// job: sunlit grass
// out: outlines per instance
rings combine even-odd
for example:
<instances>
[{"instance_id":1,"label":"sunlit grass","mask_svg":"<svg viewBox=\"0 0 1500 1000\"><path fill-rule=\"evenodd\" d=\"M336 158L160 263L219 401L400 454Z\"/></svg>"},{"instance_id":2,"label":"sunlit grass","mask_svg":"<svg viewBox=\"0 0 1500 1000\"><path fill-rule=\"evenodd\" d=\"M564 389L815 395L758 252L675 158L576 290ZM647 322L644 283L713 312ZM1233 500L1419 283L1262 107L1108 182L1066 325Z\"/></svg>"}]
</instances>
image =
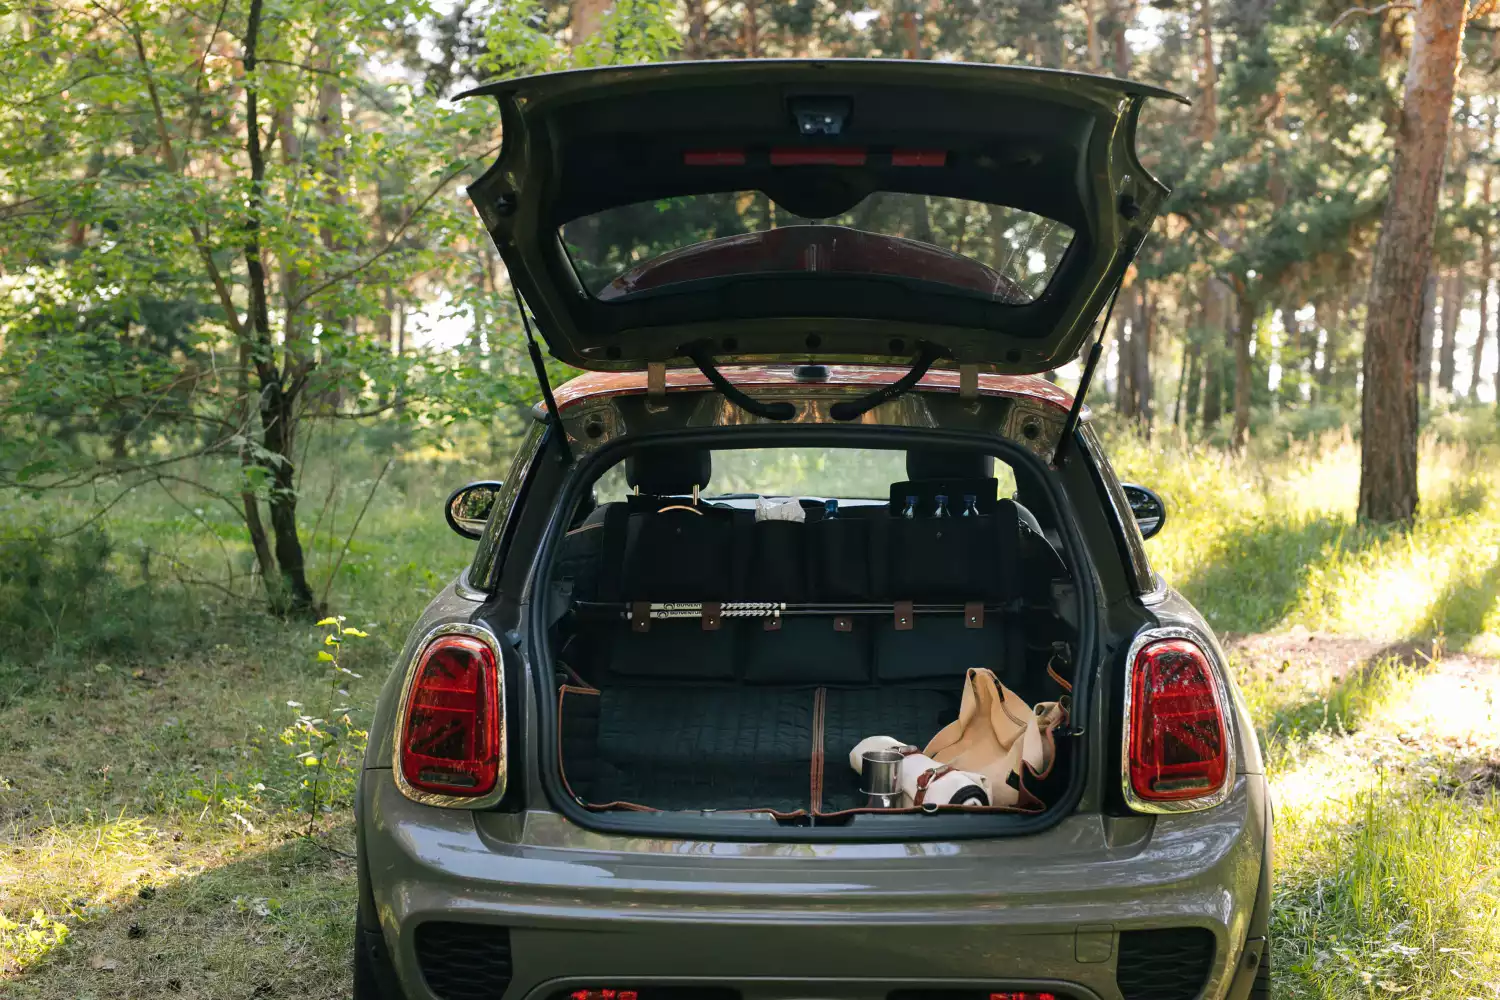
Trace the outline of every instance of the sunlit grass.
<instances>
[{"instance_id":1,"label":"sunlit grass","mask_svg":"<svg viewBox=\"0 0 1500 1000\"><path fill-rule=\"evenodd\" d=\"M1496 934L1500 808L1485 782L1454 778L1500 757L1496 684L1478 667L1456 676L1451 661L1371 654L1397 640L1425 652L1498 643L1495 564L1500 558L1500 446L1426 440L1422 454L1423 516L1412 533L1362 527L1353 519L1359 449L1343 434L1290 450L1238 458L1169 441L1114 440L1111 451L1125 476L1162 490L1172 507L1168 528L1148 545L1154 562L1227 632L1307 629L1377 640L1322 662L1295 650L1273 662L1237 663L1240 684L1263 732L1277 807L1276 997L1500 997ZM158 490L125 500L111 517L111 571L125 588L151 577L156 618L102 622L80 607L52 608L32 647L0 649L0 993L42 1000L82 997L346 996L353 898L346 808L323 819L317 841L299 839L304 817L255 786L266 743L314 687L317 630L267 617L249 576L252 558L227 510L186 511ZM310 578L320 597L366 498L370 503L329 590L329 601L354 624L379 623L351 665L367 677L351 691L358 712L366 711L413 616L473 551L442 523L441 500L462 481L505 476L506 447L482 445L412 454L367 438L338 442L326 461L307 463L302 505ZM12 523L39 517L39 501L12 501L0 514ZM234 601L192 579L229 584L242 594ZM53 509L53 523L74 523L82 507ZM127 617L135 605L120 601L104 612ZM173 557L141 561L142 546Z\"/></svg>"},{"instance_id":2,"label":"sunlit grass","mask_svg":"<svg viewBox=\"0 0 1500 1000\"><path fill-rule=\"evenodd\" d=\"M1133 435L1115 435L1109 445L1121 477L1157 488L1169 502L1169 524L1147 547L1154 565L1208 614L1214 627L1231 632L1253 632L1300 626L1315 630L1395 641L1446 637L1453 648L1492 649L1500 640L1500 444L1451 442L1430 435L1423 440L1419 476L1422 498L1417 524L1409 531L1357 523L1356 516L1359 444L1345 431L1293 445L1285 452L1234 456L1160 434L1151 443Z\"/></svg>"}]
</instances>

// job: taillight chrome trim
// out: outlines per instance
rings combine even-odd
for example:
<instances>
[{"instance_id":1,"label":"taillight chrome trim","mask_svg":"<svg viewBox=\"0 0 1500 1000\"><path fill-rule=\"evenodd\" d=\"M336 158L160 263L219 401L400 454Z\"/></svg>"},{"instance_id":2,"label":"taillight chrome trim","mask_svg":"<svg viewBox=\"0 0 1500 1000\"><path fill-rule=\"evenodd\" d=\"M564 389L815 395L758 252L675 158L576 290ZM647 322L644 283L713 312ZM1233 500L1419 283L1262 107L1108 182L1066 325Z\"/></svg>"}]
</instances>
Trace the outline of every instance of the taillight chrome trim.
<instances>
[{"instance_id":1,"label":"taillight chrome trim","mask_svg":"<svg viewBox=\"0 0 1500 1000\"><path fill-rule=\"evenodd\" d=\"M420 804L451 808L476 809L493 806L503 798L507 787L507 734L505 669L498 640L492 631L480 624L448 623L432 628L416 646L406 669L393 727L392 746L392 768L398 788L405 797ZM482 796L463 796L443 794L418 788L407 780L402 763L402 744L411 696L419 667L432 644L442 638L455 635L466 636L480 641L486 645L494 658L496 667L495 688L498 724L497 729L498 756L495 787Z\"/></svg>"},{"instance_id":2,"label":"taillight chrome trim","mask_svg":"<svg viewBox=\"0 0 1500 1000\"><path fill-rule=\"evenodd\" d=\"M1201 811L1221 805L1228 798L1237 776L1236 718L1233 713L1234 702L1229 696L1225 668L1214 652L1213 645L1202 632L1182 627L1168 626L1141 630L1132 641L1125 660L1124 681L1124 713L1120 754L1121 785L1125 802L1132 811L1147 814L1177 814ZM1165 640L1186 640L1199 648L1207 660L1217 707L1224 726L1226 760L1225 777L1220 788L1195 798L1170 801L1144 800L1135 793L1130 774L1130 751L1133 736L1134 670L1137 658L1145 646Z\"/></svg>"}]
</instances>

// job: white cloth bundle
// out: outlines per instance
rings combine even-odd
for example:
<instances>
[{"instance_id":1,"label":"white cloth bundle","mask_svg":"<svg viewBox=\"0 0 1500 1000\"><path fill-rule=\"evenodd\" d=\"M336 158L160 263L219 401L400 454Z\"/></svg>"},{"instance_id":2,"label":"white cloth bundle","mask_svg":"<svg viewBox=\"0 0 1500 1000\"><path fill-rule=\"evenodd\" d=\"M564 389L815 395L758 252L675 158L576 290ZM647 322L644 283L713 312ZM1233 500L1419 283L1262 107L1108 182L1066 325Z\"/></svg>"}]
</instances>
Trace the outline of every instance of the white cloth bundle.
<instances>
[{"instance_id":1,"label":"white cloth bundle","mask_svg":"<svg viewBox=\"0 0 1500 1000\"><path fill-rule=\"evenodd\" d=\"M798 498L791 498L780 501L759 497L756 500L755 521L784 521L805 522L806 514Z\"/></svg>"},{"instance_id":2,"label":"white cloth bundle","mask_svg":"<svg viewBox=\"0 0 1500 1000\"><path fill-rule=\"evenodd\" d=\"M943 805L953 804L990 805L993 800L989 779L981 773L952 770L931 780L922 799L922 804ZM920 753L913 753L904 757L899 768L898 784L903 796L903 804L909 807L916 802L920 776L930 770L946 766ZM899 750L908 745L890 736L874 736L861 741L851 750L850 763L856 773L862 773L863 753L874 750ZM984 796L982 801L973 793L976 787Z\"/></svg>"}]
</instances>

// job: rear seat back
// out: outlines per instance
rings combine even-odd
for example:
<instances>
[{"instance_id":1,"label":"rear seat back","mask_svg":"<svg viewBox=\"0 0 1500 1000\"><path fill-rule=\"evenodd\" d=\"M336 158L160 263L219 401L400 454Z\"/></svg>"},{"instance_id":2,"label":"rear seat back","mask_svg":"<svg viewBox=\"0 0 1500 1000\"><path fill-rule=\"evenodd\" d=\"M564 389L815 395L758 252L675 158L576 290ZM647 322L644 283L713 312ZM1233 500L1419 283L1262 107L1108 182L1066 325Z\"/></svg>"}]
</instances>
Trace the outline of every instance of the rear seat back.
<instances>
[{"instance_id":1,"label":"rear seat back","mask_svg":"<svg viewBox=\"0 0 1500 1000\"><path fill-rule=\"evenodd\" d=\"M693 496L711 479L710 453L693 449L651 449L627 459L627 481L640 491L625 503L607 505L589 519L599 524L597 600L626 603L765 601L779 603L1007 603L1017 594L1019 523L1014 501L996 499L996 479L954 475L893 485L893 495L927 497L957 484L983 497L979 517L930 518L930 503L911 520L900 517L900 508L850 508L831 521L813 506L805 522L755 521L753 511L706 505ZM649 620L644 629L624 623L599 646L609 673L627 677L738 679L752 683L856 684L957 676L976 665L1001 671L1024 655L1015 616L991 611L980 624L956 614L918 614L904 625L893 615L826 614L710 621L709 617Z\"/></svg>"}]
</instances>

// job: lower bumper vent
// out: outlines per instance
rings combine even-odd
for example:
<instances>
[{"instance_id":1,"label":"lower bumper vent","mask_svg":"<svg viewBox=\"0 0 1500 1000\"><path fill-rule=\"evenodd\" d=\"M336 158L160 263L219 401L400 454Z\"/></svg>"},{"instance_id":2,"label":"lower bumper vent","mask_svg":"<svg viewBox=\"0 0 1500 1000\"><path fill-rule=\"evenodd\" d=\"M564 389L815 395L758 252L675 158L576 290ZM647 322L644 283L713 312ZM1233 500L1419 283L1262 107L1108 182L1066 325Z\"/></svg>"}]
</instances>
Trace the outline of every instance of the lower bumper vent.
<instances>
[{"instance_id":1,"label":"lower bumper vent","mask_svg":"<svg viewBox=\"0 0 1500 1000\"><path fill-rule=\"evenodd\" d=\"M1203 990L1212 967L1215 951L1215 939L1213 933L1203 928L1171 928L1158 930L1127 931L1120 934L1117 976L1118 987L1125 1000L1194 1000Z\"/></svg>"},{"instance_id":2,"label":"lower bumper vent","mask_svg":"<svg viewBox=\"0 0 1500 1000\"><path fill-rule=\"evenodd\" d=\"M487 925L451 922L429 922L418 925L415 931L415 950L422 974L429 989L443 1000L496 1000L504 993L512 978L512 954L508 928Z\"/></svg>"}]
</instances>

